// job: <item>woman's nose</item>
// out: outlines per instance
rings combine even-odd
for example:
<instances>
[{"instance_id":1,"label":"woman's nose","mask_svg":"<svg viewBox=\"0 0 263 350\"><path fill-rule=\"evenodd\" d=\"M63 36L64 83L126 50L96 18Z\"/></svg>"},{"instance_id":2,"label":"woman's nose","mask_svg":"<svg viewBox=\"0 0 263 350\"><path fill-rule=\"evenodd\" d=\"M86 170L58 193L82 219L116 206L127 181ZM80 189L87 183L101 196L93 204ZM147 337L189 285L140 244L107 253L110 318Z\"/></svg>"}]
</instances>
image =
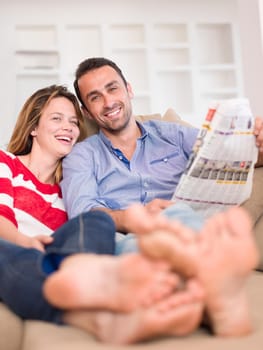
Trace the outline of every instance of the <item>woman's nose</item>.
<instances>
[{"instance_id":1,"label":"woman's nose","mask_svg":"<svg viewBox=\"0 0 263 350\"><path fill-rule=\"evenodd\" d=\"M72 124L68 121L64 121L62 127L63 130L68 130L72 131Z\"/></svg>"}]
</instances>

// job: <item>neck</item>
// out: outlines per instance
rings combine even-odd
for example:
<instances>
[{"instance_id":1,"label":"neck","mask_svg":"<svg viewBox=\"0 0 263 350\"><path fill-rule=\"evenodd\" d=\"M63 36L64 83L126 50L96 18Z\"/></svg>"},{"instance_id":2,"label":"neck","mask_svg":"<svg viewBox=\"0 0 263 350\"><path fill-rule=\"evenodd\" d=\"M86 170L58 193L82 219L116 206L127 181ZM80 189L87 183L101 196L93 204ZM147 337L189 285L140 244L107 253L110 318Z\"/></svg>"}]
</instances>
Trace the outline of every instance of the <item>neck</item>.
<instances>
[{"instance_id":1,"label":"neck","mask_svg":"<svg viewBox=\"0 0 263 350\"><path fill-rule=\"evenodd\" d=\"M20 161L36 176L40 182L48 184L54 184L55 182L55 173L58 163L58 161L51 160L46 157L36 157L31 153L23 156L19 156Z\"/></svg>"},{"instance_id":2,"label":"neck","mask_svg":"<svg viewBox=\"0 0 263 350\"><path fill-rule=\"evenodd\" d=\"M141 136L141 131L136 122L134 120L134 123L130 123L128 128L125 129L117 133L108 132L104 132L111 142L114 148L117 148L122 151L122 152L126 157L126 158L130 160L136 148L137 143L137 139Z\"/></svg>"}]
</instances>

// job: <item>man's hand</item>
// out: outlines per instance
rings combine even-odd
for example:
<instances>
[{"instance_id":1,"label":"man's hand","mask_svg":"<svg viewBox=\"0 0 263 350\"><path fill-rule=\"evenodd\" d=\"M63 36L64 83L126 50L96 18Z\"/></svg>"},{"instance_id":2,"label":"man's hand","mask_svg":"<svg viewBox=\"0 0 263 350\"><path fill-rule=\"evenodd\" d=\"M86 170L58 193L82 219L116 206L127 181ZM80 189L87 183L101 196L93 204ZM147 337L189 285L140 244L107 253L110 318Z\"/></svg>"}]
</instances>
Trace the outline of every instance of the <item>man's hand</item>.
<instances>
[{"instance_id":1,"label":"man's hand","mask_svg":"<svg viewBox=\"0 0 263 350\"><path fill-rule=\"evenodd\" d=\"M161 214L162 211L174 203L173 201L161 199L155 199L145 205L137 204L131 205L130 207L123 211L124 215L123 220L126 224L126 232L139 233L147 233L153 231L156 227L160 227L161 223L167 221ZM141 217L145 219L141 221Z\"/></svg>"},{"instance_id":2,"label":"man's hand","mask_svg":"<svg viewBox=\"0 0 263 350\"><path fill-rule=\"evenodd\" d=\"M146 232L153 229L152 220L147 220L147 223L142 222L140 219L140 213L139 215L140 210L138 208L138 220L134 220L135 215L130 215L130 209L118 210L111 210L107 208L97 207L92 210L101 210L109 214L112 218L115 224L116 231L124 233L136 232ZM148 203L144 206L140 205L143 211L147 212L147 215L153 219L160 215L161 211L165 209L174 203L173 201L161 199L155 199Z\"/></svg>"},{"instance_id":3,"label":"man's hand","mask_svg":"<svg viewBox=\"0 0 263 350\"><path fill-rule=\"evenodd\" d=\"M256 144L258 148L260 153L263 153L263 119L260 117L256 117L255 120L254 133L256 137Z\"/></svg>"},{"instance_id":4,"label":"man's hand","mask_svg":"<svg viewBox=\"0 0 263 350\"><path fill-rule=\"evenodd\" d=\"M263 166L263 119L260 117L256 117L255 119L254 134L256 138L256 146L257 146L259 151L258 154L258 159L256 165L255 163L255 167L259 167Z\"/></svg>"},{"instance_id":5,"label":"man's hand","mask_svg":"<svg viewBox=\"0 0 263 350\"><path fill-rule=\"evenodd\" d=\"M152 214L156 214L156 215L160 213L160 212L173 204L174 204L174 202L170 200L159 199L157 198L153 200L145 205L145 207L151 215Z\"/></svg>"}]
</instances>

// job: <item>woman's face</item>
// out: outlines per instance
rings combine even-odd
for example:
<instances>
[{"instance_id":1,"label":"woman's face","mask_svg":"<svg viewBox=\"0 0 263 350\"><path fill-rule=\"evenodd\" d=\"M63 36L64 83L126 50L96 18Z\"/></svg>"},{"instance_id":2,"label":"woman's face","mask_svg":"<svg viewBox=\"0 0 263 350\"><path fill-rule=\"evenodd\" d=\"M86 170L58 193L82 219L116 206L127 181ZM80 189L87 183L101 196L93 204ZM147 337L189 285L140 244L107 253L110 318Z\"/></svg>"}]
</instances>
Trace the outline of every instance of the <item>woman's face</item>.
<instances>
[{"instance_id":1,"label":"woman's face","mask_svg":"<svg viewBox=\"0 0 263 350\"><path fill-rule=\"evenodd\" d=\"M57 159L59 159L67 155L72 149L78 138L80 133L78 125L78 118L74 106L71 101L64 97L58 97L52 99L48 105L44 109L40 118L39 123L35 129L30 133L33 137L33 150L39 149L43 153L49 153Z\"/></svg>"}]
</instances>

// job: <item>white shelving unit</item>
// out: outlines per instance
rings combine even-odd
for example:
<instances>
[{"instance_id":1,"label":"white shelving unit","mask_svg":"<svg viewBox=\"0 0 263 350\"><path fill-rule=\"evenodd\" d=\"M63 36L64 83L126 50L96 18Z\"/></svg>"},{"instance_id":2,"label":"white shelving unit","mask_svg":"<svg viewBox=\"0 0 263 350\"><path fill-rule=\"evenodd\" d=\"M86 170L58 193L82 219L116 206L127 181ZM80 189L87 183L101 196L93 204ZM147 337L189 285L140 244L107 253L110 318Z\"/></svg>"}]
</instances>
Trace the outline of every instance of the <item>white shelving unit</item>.
<instances>
[{"instance_id":1,"label":"white shelving unit","mask_svg":"<svg viewBox=\"0 0 263 350\"><path fill-rule=\"evenodd\" d=\"M16 44L15 51L16 75L16 107L18 112L27 97L39 87L60 82L60 53L58 49L57 31L55 26L18 25L15 29L15 39Z\"/></svg>"},{"instance_id":2,"label":"white shelving unit","mask_svg":"<svg viewBox=\"0 0 263 350\"><path fill-rule=\"evenodd\" d=\"M236 97L241 94L241 86L238 86L238 80L239 68L234 47L235 47L233 27L231 23L200 23L196 25L196 40L198 49L197 52L197 60L199 68L200 106L201 109L208 105L209 101L216 99L223 99Z\"/></svg>"},{"instance_id":3,"label":"white shelving unit","mask_svg":"<svg viewBox=\"0 0 263 350\"><path fill-rule=\"evenodd\" d=\"M191 115L194 109L193 102L192 66L191 65L191 49L189 43L189 32L187 23L155 23L152 32L153 58L153 63L156 68L155 70L153 79L155 88L155 93L158 98L155 102L154 108L158 108L164 111L169 106L173 107L180 115Z\"/></svg>"},{"instance_id":4,"label":"white shelving unit","mask_svg":"<svg viewBox=\"0 0 263 350\"><path fill-rule=\"evenodd\" d=\"M1 54L0 61L2 84L0 90L1 103L0 112L0 146L5 145L9 138L22 103L32 91L44 85L55 83L67 84L71 88L77 64L88 56L105 56L116 60L123 69L133 87L135 95L134 104L135 113L163 113L171 106L187 121L197 126L201 124L210 100L239 96L249 98L254 115L262 115L261 83L263 79L262 50L262 0L245 1L241 0L162 0L161 6L158 1L146 0L123 1L87 0L64 1L62 8L60 0L47 0L43 2L32 0L1 0L0 23Z\"/></svg>"},{"instance_id":5,"label":"white shelving unit","mask_svg":"<svg viewBox=\"0 0 263 350\"><path fill-rule=\"evenodd\" d=\"M82 24L74 25L20 25L15 28L16 40L15 60L16 64L17 109L20 109L22 103L29 94L39 87L54 83L60 83L67 84L71 89L75 70L80 62L87 57L94 56L105 56L114 60L122 69L127 79L132 85L135 94L134 103L134 109L135 113L165 112L167 108L172 107L181 115L199 127L208 108L209 101L216 99L239 97L242 93L240 65L236 60L236 39L234 35L233 23L185 22L176 23L160 21L153 23L122 23L87 25Z\"/></svg>"}]
</instances>

